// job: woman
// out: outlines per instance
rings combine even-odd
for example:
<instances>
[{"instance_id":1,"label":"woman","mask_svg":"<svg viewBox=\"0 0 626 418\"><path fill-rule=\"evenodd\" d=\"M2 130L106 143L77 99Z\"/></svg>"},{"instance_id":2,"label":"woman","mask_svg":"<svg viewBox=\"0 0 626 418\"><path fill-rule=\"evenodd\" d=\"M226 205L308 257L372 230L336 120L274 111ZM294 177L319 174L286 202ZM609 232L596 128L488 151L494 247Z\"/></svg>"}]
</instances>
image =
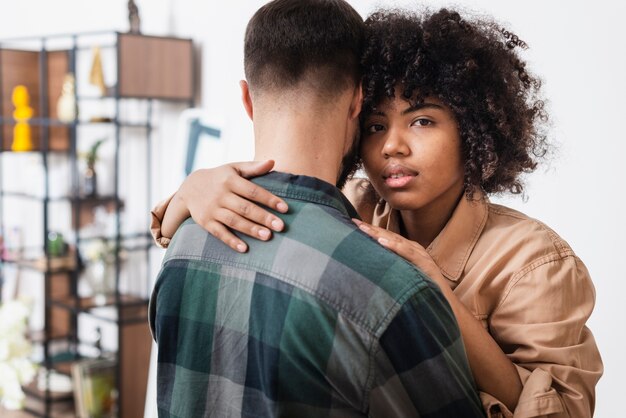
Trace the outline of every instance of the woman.
<instances>
[{"instance_id":1,"label":"woman","mask_svg":"<svg viewBox=\"0 0 626 418\"><path fill-rule=\"evenodd\" d=\"M428 274L441 288L457 318L471 366L487 416L528 417L584 417L593 415L596 384L603 371L595 341L585 324L594 306L595 293L587 270L565 241L543 224L509 208L491 204L486 196L500 192L522 193L520 174L534 170L546 147L543 131L546 117L539 95L540 81L527 72L515 49L526 44L486 19L471 20L445 9L432 14L417 15L396 11L375 13L366 20L370 34L364 53L364 104L360 158L369 180L352 180L344 190L365 222L354 220L361 229L387 248L399 254ZM163 245L188 214L237 251L246 251L245 243L223 225L264 240L283 227L279 217L249 203L249 199L284 213L285 203L239 176L255 176L271 169L271 161L258 164L235 164L211 170L200 170L189 177L174 197L174 204L165 213L166 203L153 211L155 236ZM207 183L224 186L222 190L203 190Z\"/></svg>"}]
</instances>

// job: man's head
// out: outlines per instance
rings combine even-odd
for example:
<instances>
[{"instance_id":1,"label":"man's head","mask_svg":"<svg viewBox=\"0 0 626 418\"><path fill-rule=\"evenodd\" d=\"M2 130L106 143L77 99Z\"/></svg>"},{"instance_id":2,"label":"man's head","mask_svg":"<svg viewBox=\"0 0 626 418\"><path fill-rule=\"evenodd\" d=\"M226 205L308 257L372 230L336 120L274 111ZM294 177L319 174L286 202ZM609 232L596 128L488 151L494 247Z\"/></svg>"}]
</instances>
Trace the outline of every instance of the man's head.
<instances>
[{"instance_id":1,"label":"man's head","mask_svg":"<svg viewBox=\"0 0 626 418\"><path fill-rule=\"evenodd\" d=\"M276 149L281 146L276 134L277 127L287 119L289 128L308 133L302 136L291 131L290 146L299 140L301 147L283 148L283 154L297 149L300 156L319 160L332 165L339 170L337 185L341 187L348 174L354 171L357 148L355 143L358 136L358 119L362 98L360 83L362 74L360 60L365 34L365 27L362 17L344 0L273 0L258 10L248 24L245 35L244 64L247 82L241 82L244 105L250 117L254 120L258 151L260 136L265 138L264 146L272 142L271 158L277 158ZM257 133L266 131L258 125L270 126L273 131L269 137ZM305 165L301 158L295 165L294 171ZM319 143L320 135L331 141L325 144ZM327 148L327 155L320 155L317 151L322 148ZM317 146L316 150L307 149L305 141L310 145ZM320 170L310 174L320 177ZM318 125L305 126L313 121Z\"/></svg>"},{"instance_id":2,"label":"man's head","mask_svg":"<svg viewBox=\"0 0 626 418\"><path fill-rule=\"evenodd\" d=\"M245 75L253 95L269 92L292 90L296 88L313 88L319 93L331 97L348 88L354 89L361 79L360 54L364 38L364 26L363 19L349 4L342 0L275 0L268 3L258 10L248 24L245 35L244 56Z\"/></svg>"}]
</instances>

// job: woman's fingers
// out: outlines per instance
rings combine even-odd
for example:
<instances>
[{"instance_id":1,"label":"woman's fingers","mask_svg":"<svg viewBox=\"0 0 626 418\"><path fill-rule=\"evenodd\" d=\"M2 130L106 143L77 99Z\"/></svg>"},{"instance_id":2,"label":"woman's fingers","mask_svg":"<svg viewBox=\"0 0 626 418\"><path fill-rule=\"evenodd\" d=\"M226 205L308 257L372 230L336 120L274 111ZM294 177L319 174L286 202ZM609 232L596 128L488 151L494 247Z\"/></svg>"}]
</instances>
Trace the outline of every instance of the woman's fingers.
<instances>
[{"instance_id":1,"label":"woman's fingers","mask_svg":"<svg viewBox=\"0 0 626 418\"><path fill-rule=\"evenodd\" d=\"M389 238L388 234L392 234L386 230L381 228L356 219L352 219L353 221L360 229L371 237L378 240L382 238L387 239Z\"/></svg>"},{"instance_id":2,"label":"woman's fingers","mask_svg":"<svg viewBox=\"0 0 626 418\"><path fill-rule=\"evenodd\" d=\"M238 173L241 177L250 178L262 175L268 173L273 168L274 164L274 160L266 160L264 161L259 161L239 162L230 164Z\"/></svg>"},{"instance_id":3,"label":"woman's fingers","mask_svg":"<svg viewBox=\"0 0 626 418\"><path fill-rule=\"evenodd\" d=\"M225 198L223 202L223 207L236 213L247 220L251 225L255 225L260 233L259 238L264 239L271 234L270 230L277 231L282 231L284 227L284 222L278 217L266 210L258 206L254 203L248 200L235 195L230 195ZM240 231L241 232L247 233L247 231ZM263 232L267 230L267 234Z\"/></svg>"},{"instance_id":4,"label":"woman's fingers","mask_svg":"<svg viewBox=\"0 0 626 418\"><path fill-rule=\"evenodd\" d=\"M216 211L215 218L216 221L233 230L261 240L268 240L271 236L271 231L263 226L253 222L233 211L226 208L221 208Z\"/></svg>"},{"instance_id":5,"label":"woman's fingers","mask_svg":"<svg viewBox=\"0 0 626 418\"><path fill-rule=\"evenodd\" d=\"M215 221L211 221L203 226L209 233L237 252L243 253L247 251L247 245L235 235L230 231L222 224Z\"/></svg>"},{"instance_id":6,"label":"woman's fingers","mask_svg":"<svg viewBox=\"0 0 626 418\"><path fill-rule=\"evenodd\" d=\"M396 253L416 265L419 261L419 251L417 247L419 245L395 233L379 227L368 224L359 220L353 219L360 229L371 237L377 240L377 242L386 248Z\"/></svg>"},{"instance_id":7,"label":"woman's fingers","mask_svg":"<svg viewBox=\"0 0 626 418\"><path fill-rule=\"evenodd\" d=\"M282 200L260 186L242 177L237 176L229 179L230 184L229 185L232 192L252 202L258 203L267 207L272 208L282 213L287 212L288 208L287 204ZM278 231L282 230L282 221L278 218L272 215L272 220L278 221L280 229L275 229L271 224L265 225L274 230ZM263 211L269 216L269 212Z\"/></svg>"}]
</instances>

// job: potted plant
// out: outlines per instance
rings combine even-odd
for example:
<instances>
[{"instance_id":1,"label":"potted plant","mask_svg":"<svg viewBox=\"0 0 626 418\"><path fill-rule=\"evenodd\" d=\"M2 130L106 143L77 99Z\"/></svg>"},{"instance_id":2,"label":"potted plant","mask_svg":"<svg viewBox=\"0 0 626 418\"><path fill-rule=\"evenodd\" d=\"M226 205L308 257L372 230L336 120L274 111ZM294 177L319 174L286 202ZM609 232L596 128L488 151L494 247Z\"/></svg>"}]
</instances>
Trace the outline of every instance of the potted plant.
<instances>
[{"instance_id":1,"label":"potted plant","mask_svg":"<svg viewBox=\"0 0 626 418\"><path fill-rule=\"evenodd\" d=\"M89 197L93 197L97 195L97 175L95 169L95 164L98 158L98 151L103 142L107 139L106 138L102 138L98 140L90 147L88 152L84 154L84 156L86 163L86 168L83 181L83 191L84 195Z\"/></svg>"}]
</instances>

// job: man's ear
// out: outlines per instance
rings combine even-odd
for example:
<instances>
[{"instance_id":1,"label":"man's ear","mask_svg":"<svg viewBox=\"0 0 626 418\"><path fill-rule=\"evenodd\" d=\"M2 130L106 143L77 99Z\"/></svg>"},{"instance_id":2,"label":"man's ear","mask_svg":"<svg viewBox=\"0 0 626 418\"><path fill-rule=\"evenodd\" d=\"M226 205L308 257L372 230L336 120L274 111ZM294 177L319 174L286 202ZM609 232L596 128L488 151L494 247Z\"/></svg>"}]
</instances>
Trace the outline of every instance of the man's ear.
<instances>
[{"instance_id":1,"label":"man's ear","mask_svg":"<svg viewBox=\"0 0 626 418\"><path fill-rule=\"evenodd\" d=\"M352 100L350 106L350 118L358 118L361 111L362 106L363 96L362 82L361 81L355 88Z\"/></svg>"},{"instance_id":2,"label":"man's ear","mask_svg":"<svg viewBox=\"0 0 626 418\"><path fill-rule=\"evenodd\" d=\"M244 80L240 80L239 84L241 89L242 96L242 101L247 114L252 121L253 119L253 106L248 83Z\"/></svg>"}]
</instances>

